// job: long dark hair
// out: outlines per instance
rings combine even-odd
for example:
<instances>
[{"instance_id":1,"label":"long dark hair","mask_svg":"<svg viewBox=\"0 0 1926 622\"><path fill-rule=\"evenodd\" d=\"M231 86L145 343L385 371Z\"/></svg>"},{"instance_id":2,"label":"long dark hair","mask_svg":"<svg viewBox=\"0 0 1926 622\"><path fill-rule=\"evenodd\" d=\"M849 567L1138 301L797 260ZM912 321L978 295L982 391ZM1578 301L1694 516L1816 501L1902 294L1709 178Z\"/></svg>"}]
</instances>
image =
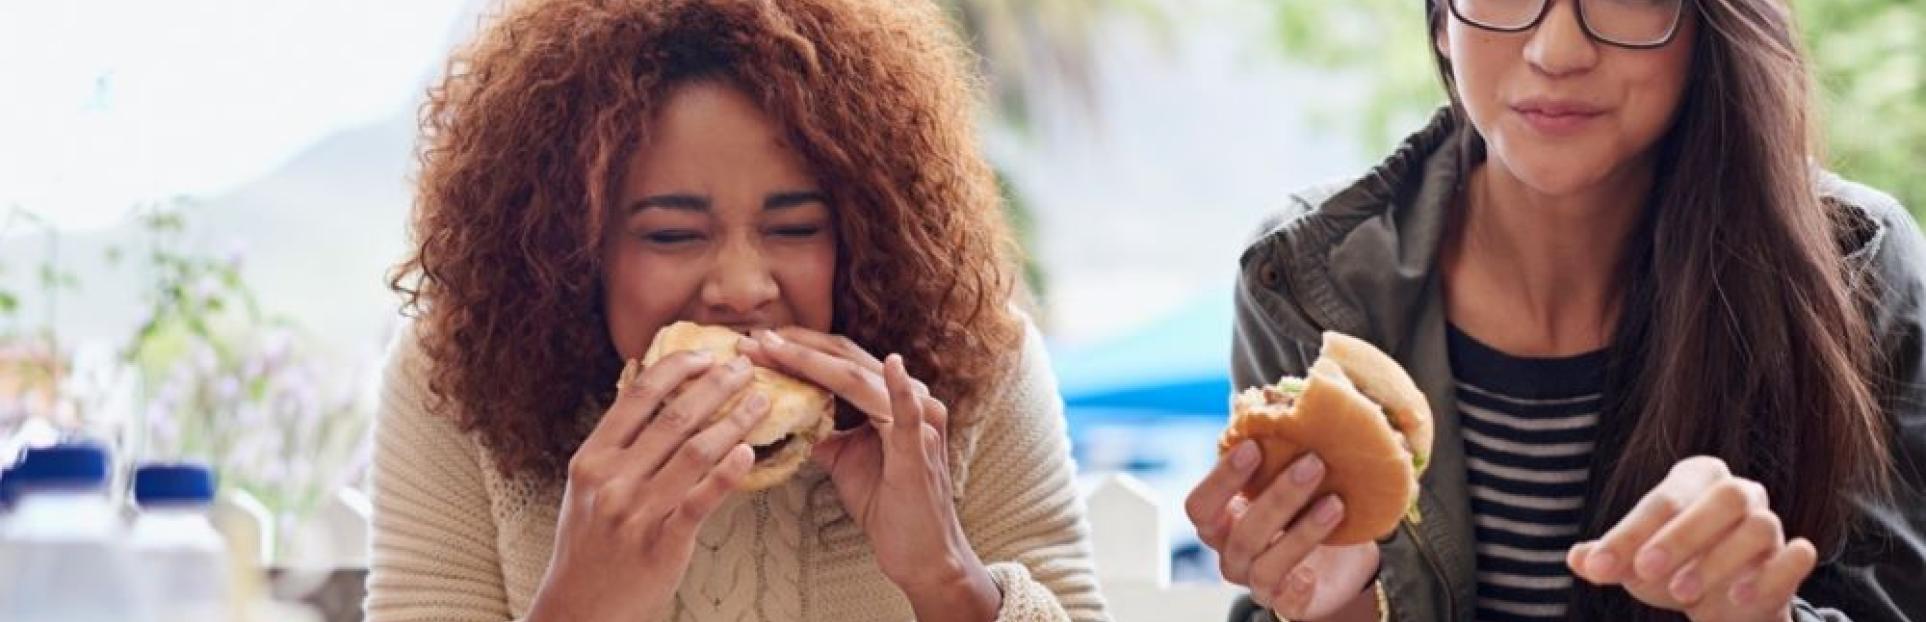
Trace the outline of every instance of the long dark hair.
<instances>
[{"instance_id":1,"label":"long dark hair","mask_svg":"<svg viewBox=\"0 0 1926 622\"><path fill-rule=\"evenodd\" d=\"M1682 458L1699 454L1719 456L1738 475L1763 483L1788 535L1808 537L1824 555L1842 543L1852 525L1852 497L1888 495L1888 447L1876 393L1878 377L1865 289L1856 289L1837 234L1853 216L1818 196L1809 72L1789 7L1780 0L1686 0L1696 27L1691 76L1672 127L1658 147L1656 180L1644 215L1625 252L1623 310L1610 349L1607 404L1594 457L1582 538L1597 538L1626 514ZM1578 582L1570 613L1577 619L1682 619L1638 605L1620 588L1597 588ZM1449 60L1433 49L1442 78L1463 121ZM1430 29L1434 37L1450 18L1440 0L1428 0Z\"/></svg>"}]
</instances>

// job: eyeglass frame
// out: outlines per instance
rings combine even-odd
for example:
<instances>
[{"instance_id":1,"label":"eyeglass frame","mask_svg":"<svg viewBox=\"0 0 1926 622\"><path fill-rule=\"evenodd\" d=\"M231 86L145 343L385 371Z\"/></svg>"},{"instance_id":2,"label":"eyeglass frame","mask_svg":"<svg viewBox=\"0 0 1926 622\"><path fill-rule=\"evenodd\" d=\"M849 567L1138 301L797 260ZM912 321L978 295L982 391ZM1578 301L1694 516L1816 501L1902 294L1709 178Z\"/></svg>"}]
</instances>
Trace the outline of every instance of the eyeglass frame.
<instances>
[{"instance_id":1,"label":"eyeglass frame","mask_svg":"<svg viewBox=\"0 0 1926 622\"><path fill-rule=\"evenodd\" d=\"M1654 43L1640 44L1627 43L1611 39L1596 32L1586 19L1582 4L1587 0L1570 0L1574 5L1574 15L1585 34L1593 41L1621 48L1637 50L1651 50L1665 47L1675 40L1684 21L1687 6L1692 4L1692 0L1680 0L1671 24L1663 38ZM1472 27L1492 32L1515 34L1533 30L1545 21L1555 0L1542 0L1536 16L1525 25L1514 28L1500 28L1473 20L1465 16L1457 5L1459 0L1436 0L1447 5L1448 12L1458 21Z\"/></svg>"}]
</instances>

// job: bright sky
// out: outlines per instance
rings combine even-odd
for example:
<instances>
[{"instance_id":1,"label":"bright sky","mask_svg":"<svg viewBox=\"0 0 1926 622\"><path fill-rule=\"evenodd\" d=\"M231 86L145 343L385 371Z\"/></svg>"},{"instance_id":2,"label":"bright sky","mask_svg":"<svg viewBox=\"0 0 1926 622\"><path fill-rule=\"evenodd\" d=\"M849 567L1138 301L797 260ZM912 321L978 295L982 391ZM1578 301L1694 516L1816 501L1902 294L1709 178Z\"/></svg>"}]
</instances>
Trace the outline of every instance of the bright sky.
<instances>
[{"instance_id":1,"label":"bright sky","mask_svg":"<svg viewBox=\"0 0 1926 622\"><path fill-rule=\"evenodd\" d=\"M113 224L137 203L181 195L210 196L266 173L332 131L405 114L443 58L464 0L64 0L56 2L0 2L0 213L13 204L50 218L62 229L81 230Z\"/></svg>"}]
</instances>

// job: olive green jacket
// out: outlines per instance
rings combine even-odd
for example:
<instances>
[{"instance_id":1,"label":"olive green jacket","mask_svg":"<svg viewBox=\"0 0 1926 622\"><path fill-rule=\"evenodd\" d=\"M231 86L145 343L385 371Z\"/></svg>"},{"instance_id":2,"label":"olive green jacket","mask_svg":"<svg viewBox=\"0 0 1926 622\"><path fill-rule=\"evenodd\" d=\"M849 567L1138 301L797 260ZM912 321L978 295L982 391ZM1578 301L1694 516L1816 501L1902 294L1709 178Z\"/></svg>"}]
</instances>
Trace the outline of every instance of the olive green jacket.
<instances>
[{"instance_id":1,"label":"olive green jacket","mask_svg":"<svg viewBox=\"0 0 1926 622\"><path fill-rule=\"evenodd\" d=\"M1371 341L1403 363L1429 399L1436 422L1436 437L1429 468L1421 477L1420 524L1404 523L1382 546L1381 578L1393 620L1472 620L1475 603L1474 538L1459 417L1446 343L1446 318L1437 262L1448 215L1468 159L1481 157L1479 145L1463 136L1453 116L1442 110L1430 126L1407 139L1388 159L1354 182L1300 192L1241 255L1231 367L1235 388L1273 382L1284 375L1301 375L1317 354L1321 330L1336 330ZM1883 506L1860 505L1868 526L1840 551L1822 552L1822 564L1801 588L1795 611L1799 620L1926 620L1926 502L1919 493L1926 460L1926 351L1921 342L1926 315L1926 244L1912 218L1889 196L1828 174L1821 180L1822 195L1857 212L1860 223L1845 246L1851 265L1876 277L1857 281L1877 285L1874 329L1897 380L1884 398L1901 482L1900 504ZM1271 619L1241 598L1231 620Z\"/></svg>"}]
</instances>

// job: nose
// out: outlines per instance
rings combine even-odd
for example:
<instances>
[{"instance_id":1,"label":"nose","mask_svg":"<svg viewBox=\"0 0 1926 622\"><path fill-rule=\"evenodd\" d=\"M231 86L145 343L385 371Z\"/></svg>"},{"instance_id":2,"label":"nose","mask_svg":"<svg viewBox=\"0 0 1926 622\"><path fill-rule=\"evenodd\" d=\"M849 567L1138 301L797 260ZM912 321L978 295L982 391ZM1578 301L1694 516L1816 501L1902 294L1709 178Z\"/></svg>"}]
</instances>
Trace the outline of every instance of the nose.
<instances>
[{"instance_id":1,"label":"nose","mask_svg":"<svg viewBox=\"0 0 1926 622\"><path fill-rule=\"evenodd\" d=\"M723 244L701 291L701 301L707 306L725 316L752 316L779 296L779 288L761 251L754 242L738 238Z\"/></svg>"},{"instance_id":2,"label":"nose","mask_svg":"<svg viewBox=\"0 0 1926 622\"><path fill-rule=\"evenodd\" d=\"M1547 15L1531 34L1524 51L1527 62L1538 72L1554 78L1582 73L1594 67L1598 61L1598 44L1587 35L1579 20L1578 0L1551 0L1552 4Z\"/></svg>"}]
</instances>

